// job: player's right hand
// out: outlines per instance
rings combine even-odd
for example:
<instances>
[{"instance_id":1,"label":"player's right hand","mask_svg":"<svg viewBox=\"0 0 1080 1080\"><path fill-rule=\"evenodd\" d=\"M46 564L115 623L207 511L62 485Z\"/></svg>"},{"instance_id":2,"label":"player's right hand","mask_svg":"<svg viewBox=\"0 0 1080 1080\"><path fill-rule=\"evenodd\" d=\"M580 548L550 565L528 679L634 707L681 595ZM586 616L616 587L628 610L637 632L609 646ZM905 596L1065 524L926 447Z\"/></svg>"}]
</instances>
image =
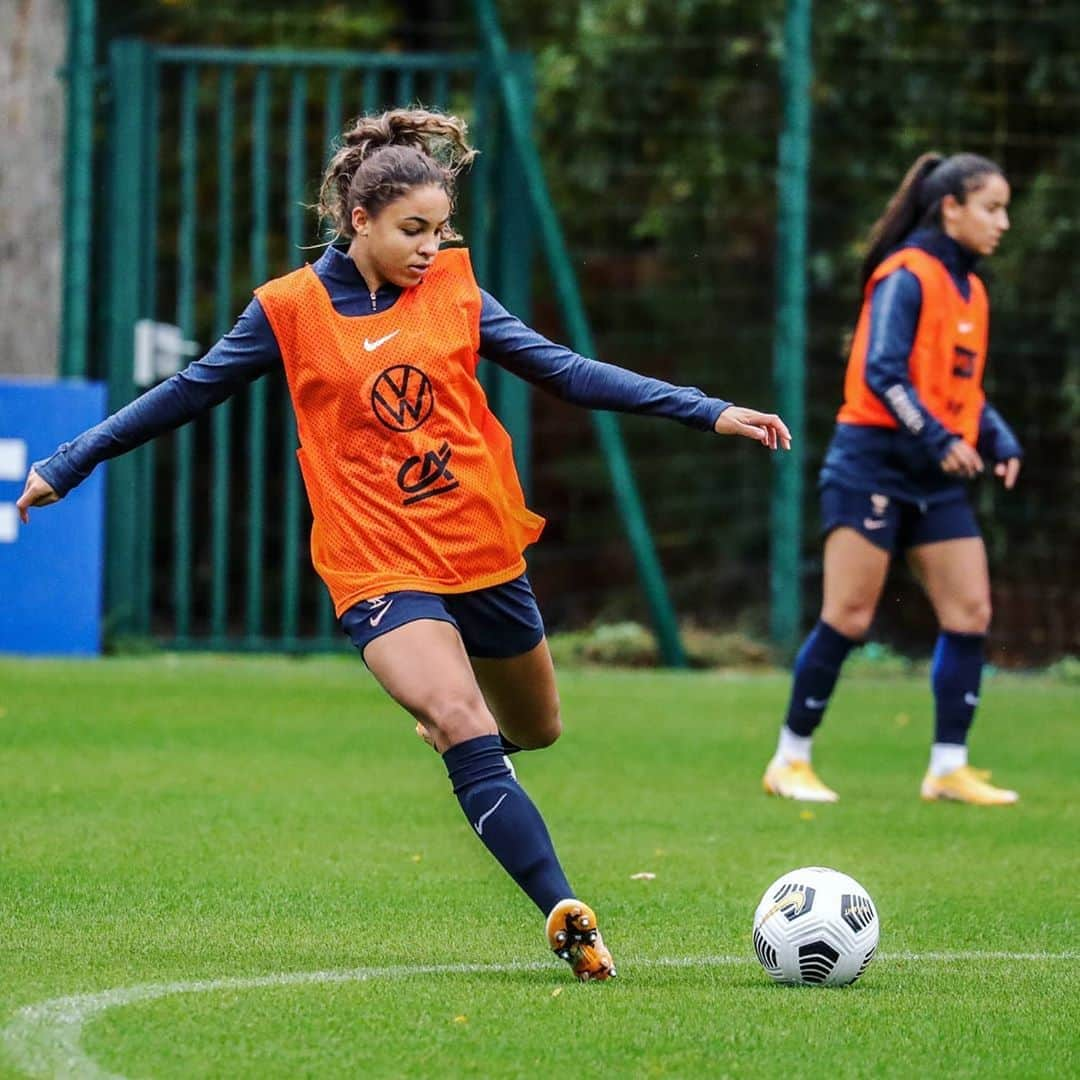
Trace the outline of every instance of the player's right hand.
<instances>
[{"instance_id":1,"label":"player's right hand","mask_svg":"<svg viewBox=\"0 0 1080 1080\"><path fill-rule=\"evenodd\" d=\"M714 432L723 435L739 435L760 442L769 449L775 450L779 448L789 450L791 446L791 438L789 430L779 416L731 404L726 407L714 424Z\"/></svg>"},{"instance_id":2,"label":"player's right hand","mask_svg":"<svg viewBox=\"0 0 1080 1080\"><path fill-rule=\"evenodd\" d=\"M972 478L981 474L984 470L984 464L981 457L975 449L962 439L957 438L950 443L946 453L939 463L945 473L966 478Z\"/></svg>"},{"instance_id":3,"label":"player's right hand","mask_svg":"<svg viewBox=\"0 0 1080 1080\"><path fill-rule=\"evenodd\" d=\"M29 518L29 511L31 507L45 506L57 502L60 497L52 487L37 474L32 467L29 472L23 492L16 504L22 523L27 525Z\"/></svg>"}]
</instances>

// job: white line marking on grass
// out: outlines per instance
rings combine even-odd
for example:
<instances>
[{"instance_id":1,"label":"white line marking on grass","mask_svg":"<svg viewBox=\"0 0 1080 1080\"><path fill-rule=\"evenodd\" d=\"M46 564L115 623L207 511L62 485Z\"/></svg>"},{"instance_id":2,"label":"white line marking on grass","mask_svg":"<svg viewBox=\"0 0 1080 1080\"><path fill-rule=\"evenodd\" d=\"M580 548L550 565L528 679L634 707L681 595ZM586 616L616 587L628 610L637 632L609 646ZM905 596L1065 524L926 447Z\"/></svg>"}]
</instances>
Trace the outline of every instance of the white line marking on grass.
<instances>
[{"instance_id":1,"label":"white line marking on grass","mask_svg":"<svg viewBox=\"0 0 1080 1080\"><path fill-rule=\"evenodd\" d=\"M258 976L143 984L50 999L18 1009L0 1035L11 1059L28 1076L63 1078L73 1080L125 1080L122 1076L103 1070L84 1051L80 1043L84 1026L110 1009L147 1002L171 995L354 982L422 976L555 970L550 962L425 965L357 968L345 970L283 973ZM956 963L975 961L1047 962L1080 960L1080 953L959 951L955 952L896 952L878 956L875 966L894 961ZM720 955L642 959L623 965L627 968L677 968L752 965L758 963L752 955Z\"/></svg>"}]
</instances>

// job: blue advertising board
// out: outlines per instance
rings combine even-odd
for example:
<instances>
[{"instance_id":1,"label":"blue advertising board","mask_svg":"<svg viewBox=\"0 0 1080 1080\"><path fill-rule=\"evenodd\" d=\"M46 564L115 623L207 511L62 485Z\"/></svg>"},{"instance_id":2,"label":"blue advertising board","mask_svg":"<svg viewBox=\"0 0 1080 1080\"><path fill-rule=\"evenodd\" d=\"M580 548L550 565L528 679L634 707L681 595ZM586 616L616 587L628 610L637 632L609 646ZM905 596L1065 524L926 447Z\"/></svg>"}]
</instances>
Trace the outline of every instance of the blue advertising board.
<instances>
[{"instance_id":1,"label":"blue advertising board","mask_svg":"<svg viewBox=\"0 0 1080 1080\"><path fill-rule=\"evenodd\" d=\"M104 469L100 468L59 503L31 511L29 525L21 524L15 505L31 462L49 456L59 444L98 422L105 416L106 390L104 384L0 379L0 653L92 656L100 651L102 590L104 565Z\"/></svg>"}]
</instances>

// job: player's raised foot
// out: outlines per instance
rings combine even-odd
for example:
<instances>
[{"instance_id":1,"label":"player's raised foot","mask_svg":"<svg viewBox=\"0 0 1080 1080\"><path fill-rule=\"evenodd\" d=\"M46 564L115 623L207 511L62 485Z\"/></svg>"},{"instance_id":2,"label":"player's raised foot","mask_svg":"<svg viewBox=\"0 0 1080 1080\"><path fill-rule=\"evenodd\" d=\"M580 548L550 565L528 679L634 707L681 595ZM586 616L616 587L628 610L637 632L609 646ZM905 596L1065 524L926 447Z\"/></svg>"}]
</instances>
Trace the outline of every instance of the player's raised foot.
<instances>
[{"instance_id":1,"label":"player's raised foot","mask_svg":"<svg viewBox=\"0 0 1080 1080\"><path fill-rule=\"evenodd\" d=\"M556 905L547 918L546 933L549 945L558 957L569 963L576 977L582 981L602 981L616 976L615 966L610 952L604 944L598 928L595 914L589 906L575 899L565 899Z\"/></svg>"},{"instance_id":2,"label":"player's raised foot","mask_svg":"<svg viewBox=\"0 0 1080 1080\"><path fill-rule=\"evenodd\" d=\"M808 761L789 761L777 755L769 763L762 781L763 790L768 794L799 801L830 803L839 801L837 793L828 787L819 779Z\"/></svg>"},{"instance_id":3,"label":"player's raised foot","mask_svg":"<svg viewBox=\"0 0 1080 1080\"><path fill-rule=\"evenodd\" d=\"M975 805L1010 805L1018 801L1019 796L1017 792L992 785L988 782L989 772L965 765L943 776L938 777L928 773L922 782L921 796L924 801L936 801L943 800L963 802Z\"/></svg>"}]
</instances>

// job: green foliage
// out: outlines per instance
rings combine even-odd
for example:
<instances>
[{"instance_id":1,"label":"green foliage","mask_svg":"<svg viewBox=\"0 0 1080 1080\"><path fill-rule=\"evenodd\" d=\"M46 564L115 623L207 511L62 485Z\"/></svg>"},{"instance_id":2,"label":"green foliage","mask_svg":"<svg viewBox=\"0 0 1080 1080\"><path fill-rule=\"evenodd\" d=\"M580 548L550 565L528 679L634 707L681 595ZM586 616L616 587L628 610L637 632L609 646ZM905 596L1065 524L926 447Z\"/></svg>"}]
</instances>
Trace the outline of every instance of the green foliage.
<instances>
[{"instance_id":1,"label":"green foliage","mask_svg":"<svg viewBox=\"0 0 1080 1080\"><path fill-rule=\"evenodd\" d=\"M899 653L887 645L877 642L870 642L854 650L844 665L845 676L853 676L861 673L879 676L912 674L916 666L910 658Z\"/></svg>"},{"instance_id":2,"label":"green foliage","mask_svg":"<svg viewBox=\"0 0 1080 1080\"><path fill-rule=\"evenodd\" d=\"M1027 451L1025 474L1016 493L985 490L979 496L997 585L995 639L1013 660L1045 658L1080 645L1060 613L1080 589L1076 560L1065 555L1080 540L1080 505L1072 496L1080 479L1080 270L1077 265L1080 134L1073 115L1080 91L1080 11L1058 5L979 7L953 0L896 3L825 0L814 5L814 106L810 241L809 468L807 488L807 556L816 551L813 476L832 427L842 383L843 345L857 307L856 274L864 237L911 161L925 149L980 151L1001 162L1014 185L1013 230L987 267L994 312L988 386L992 400L1016 429ZM538 54L539 138L562 217L580 259L589 306L606 357L742 401L765 404L776 398L771 382L772 292L782 2L718 3L713 0L588 0L569 6L526 1L500 5L514 42ZM764 568L768 463L744 456L726 467L721 495L705 463L713 449L644 423L626 425L674 591L700 618L715 619L734 602L752 603L730 566ZM909 582L881 619L888 638L908 649L923 638L922 604ZM702 565L717 568L710 591L681 582Z\"/></svg>"},{"instance_id":3,"label":"green foliage","mask_svg":"<svg viewBox=\"0 0 1080 1080\"><path fill-rule=\"evenodd\" d=\"M1074 686L1080 686L1080 657L1072 656L1065 656L1049 667L1047 673L1050 677L1054 678L1067 685Z\"/></svg>"},{"instance_id":4,"label":"green foliage","mask_svg":"<svg viewBox=\"0 0 1080 1080\"><path fill-rule=\"evenodd\" d=\"M302 48L378 49L387 46L400 22L400 5L378 0L357 6L329 0L301 0L297 2L257 5L209 0L99 0L99 20L106 37L132 36L176 44Z\"/></svg>"},{"instance_id":5,"label":"green foliage","mask_svg":"<svg viewBox=\"0 0 1080 1080\"><path fill-rule=\"evenodd\" d=\"M628 668L655 667L662 661L654 632L638 622L627 621L618 623L602 623L586 630L556 633L548 640L557 665L597 665ZM680 629L689 662L692 667L744 670L763 669L773 666L774 658L768 646L744 633L736 631L717 631L686 623Z\"/></svg>"},{"instance_id":6,"label":"green foliage","mask_svg":"<svg viewBox=\"0 0 1080 1080\"><path fill-rule=\"evenodd\" d=\"M588 663L624 667L655 667L659 661L659 651L654 634L639 623L631 622L602 624L590 630L555 636L552 640L552 650L557 662Z\"/></svg>"}]
</instances>

